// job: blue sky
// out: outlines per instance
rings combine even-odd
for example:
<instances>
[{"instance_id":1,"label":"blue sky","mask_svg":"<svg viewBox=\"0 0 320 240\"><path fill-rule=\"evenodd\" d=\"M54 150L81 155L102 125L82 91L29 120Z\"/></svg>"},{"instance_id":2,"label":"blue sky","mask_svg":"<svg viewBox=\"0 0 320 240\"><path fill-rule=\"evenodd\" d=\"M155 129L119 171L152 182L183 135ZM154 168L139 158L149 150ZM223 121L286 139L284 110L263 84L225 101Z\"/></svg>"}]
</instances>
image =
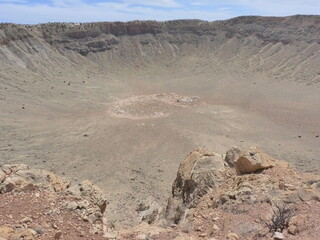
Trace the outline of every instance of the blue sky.
<instances>
[{"instance_id":1,"label":"blue sky","mask_svg":"<svg viewBox=\"0 0 320 240\"><path fill-rule=\"evenodd\" d=\"M0 22L7 22L31 24L50 22L81 22L104 21L155 20L190 19L199 19L212 21L230 18L243 15L281 16L285 16L297 14L311 14L320 15L320 0L184 0L157 0L153 1L143 0L44 0L0 0Z\"/></svg>"}]
</instances>

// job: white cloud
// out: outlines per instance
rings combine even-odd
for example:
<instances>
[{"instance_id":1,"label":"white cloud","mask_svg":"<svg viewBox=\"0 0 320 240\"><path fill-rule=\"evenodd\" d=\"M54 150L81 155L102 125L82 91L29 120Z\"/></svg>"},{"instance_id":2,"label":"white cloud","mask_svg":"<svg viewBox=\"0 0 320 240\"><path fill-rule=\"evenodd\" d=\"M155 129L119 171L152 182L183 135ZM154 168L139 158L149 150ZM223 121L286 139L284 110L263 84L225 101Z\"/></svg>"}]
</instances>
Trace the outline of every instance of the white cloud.
<instances>
[{"instance_id":1,"label":"white cloud","mask_svg":"<svg viewBox=\"0 0 320 240\"><path fill-rule=\"evenodd\" d=\"M284 16L298 14L311 14L320 15L320 0L226 0L222 1L212 0L186 0L190 5L197 6L213 6L217 7L226 6L232 9L235 14L237 11L241 14L246 13L253 15L261 15Z\"/></svg>"},{"instance_id":2,"label":"white cloud","mask_svg":"<svg viewBox=\"0 0 320 240\"><path fill-rule=\"evenodd\" d=\"M27 23L32 24L36 23L53 22L59 21L64 22L80 22L103 21L118 21L141 20L167 20L193 18L213 20L232 17L233 16L225 12L197 11L193 10L191 11L177 8L177 3L175 1L167 0L158 1L157 6L169 7L171 8L167 11L161 8L157 8L148 4L142 4L145 1L141 0L137 1L141 4L133 5L133 2L137 3L136 1L127 0L120 2L104 2L95 4L88 4L75 0L54 0L52 6L42 4L38 5L24 5L7 3L5 4L0 4L0 22L6 22Z\"/></svg>"},{"instance_id":3,"label":"white cloud","mask_svg":"<svg viewBox=\"0 0 320 240\"><path fill-rule=\"evenodd\" d=\"M0 4L3 3L25 3L28 1L24 0L0 0Z\"/></svg>"},{"instance_id":4,"label":"white cloud","mask_svg":"<svg viewBox=\"0 0 320 240\"><path fill-rule=\"evenodd\" d=\"M160 0L156 1L142 0L124 0L125 3L131 4L135 4L147 6L163 7L170 8L175 8L183 6L175 0Z\"/></svg>"},{"instance_id":5,"label":"white cloud","mask_svg":"<svg viewBox=\"0 0 320 240\"><path fill-rule=\"evenodd\" d=\"M52 5L56 7L78 7L84 4L83 3L81 0L51 0Z\"/></svg>"},{"instance_id":6,"label":"white cloud","mask_svg":"<svg viewBox=\"0 0 320 240\"><path fill-rule=\"evenodd\" d=\"M67 8L62 5L47 6L47 5L28 6L9 4L0 6L0 19L6 19L5 22L32 23L54 22L58 21L65 22L81 22L104 21L118 21L141 20L157 20L161 21L165 20L182 19L192 18L212 20L221 19L232 17L233 16L226 12L193 11L189 11L178 9L174 9L170 11L161 10L150 7L143 7L139 6L133 7L127 4L121 3L112 3L103 3L96 5L87 5L83 4L77 7ZM20 16L18 17L12 17L14 16ZM1 9L6 9L5 11Z\"/></svg>"},{"instance_id":7,"label":"white cloud","mask_svg":"<svg viewBox=\"0 0 320 240\"><path fill-rule=\"evenodd\" d=\"M116 0L100 2L101 3L84 2L84 0L51 0L51 4L29 4L24 0L0 0L0 22L31 23L55 22L59 21L64 22L81 22L104 21L154 20L191 19L216 20L225 19L241 15L270 15L281 16L297 14L319 14L320 4L320 0L257 0L253 1L249 0L226 0L222 1L212 0L184 0L160 0L156 1L138 0Z\"/></svg>"},{"instance_id":8,"label":"white cloud","mask_svg":"<svg viewBox=\"0 0 320 240\"><path fill-rule=\"evenodd\" d=\"M229 4L238 6L244 8L248 9L257 14L277 16L283 16L297 14L320 14L320 1L316 0L258 0L252 1L250 0L226 0Z\"/></svg>"}]
</instances>

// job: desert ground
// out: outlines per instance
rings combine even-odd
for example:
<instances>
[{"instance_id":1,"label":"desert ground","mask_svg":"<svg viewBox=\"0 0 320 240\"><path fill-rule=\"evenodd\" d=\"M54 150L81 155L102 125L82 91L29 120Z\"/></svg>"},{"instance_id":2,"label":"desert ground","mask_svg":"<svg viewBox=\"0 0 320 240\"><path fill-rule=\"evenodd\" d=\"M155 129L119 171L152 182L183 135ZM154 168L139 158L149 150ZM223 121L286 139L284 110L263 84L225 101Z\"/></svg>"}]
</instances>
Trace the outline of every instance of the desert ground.
<instances>
[{"instance_id":1,"label":"desert ground","mask_svg":"<svg viewBox=\"0 0 320 240\"><path fill-rule=\"evenodd\" d=\"M136 209L142 199L150 199L162 205L168 197L180 163L188 153L200 146L222 154L233 145L243 149L256 144L274 158L285 160L301 172L320 173L320 44L319 40L320 16L295 16L284 18L245 17L216 22L188 21L73 24L55 23L39 25L24 25L0 24L0 164L26 163L30 166L51 171L58 175L70 177L76 183L88 178L106 192L109 203L106 213L108 221L116 226L126 227L135 225L139 220Z\"/></svg>"}]
</instances>

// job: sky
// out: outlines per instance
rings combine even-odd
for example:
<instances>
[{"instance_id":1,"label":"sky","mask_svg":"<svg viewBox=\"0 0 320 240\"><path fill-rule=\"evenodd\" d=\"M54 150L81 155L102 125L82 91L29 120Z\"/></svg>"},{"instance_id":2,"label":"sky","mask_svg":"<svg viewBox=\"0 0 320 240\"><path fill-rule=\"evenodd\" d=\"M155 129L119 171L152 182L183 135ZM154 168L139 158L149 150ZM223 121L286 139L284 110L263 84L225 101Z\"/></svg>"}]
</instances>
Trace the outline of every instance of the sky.
<instances>
[{"instance_id":1,"label":"sky","mask_svg":"<svg viewBox=\"0 0 320 240\"><path fill-rule=\"evenodd\" d=\"M85 22L108 21L154 20L160 21L178 19L198 19L211 21L227 19L238 16L249 15L274 16L286 16L298 14L307 14L320 15L320 0L183 0L156 0L154 1L142 0L44 0L0 0L0 23L6 22L26 24L32 24L52 22Z\"/></svg>"}]
</instances>

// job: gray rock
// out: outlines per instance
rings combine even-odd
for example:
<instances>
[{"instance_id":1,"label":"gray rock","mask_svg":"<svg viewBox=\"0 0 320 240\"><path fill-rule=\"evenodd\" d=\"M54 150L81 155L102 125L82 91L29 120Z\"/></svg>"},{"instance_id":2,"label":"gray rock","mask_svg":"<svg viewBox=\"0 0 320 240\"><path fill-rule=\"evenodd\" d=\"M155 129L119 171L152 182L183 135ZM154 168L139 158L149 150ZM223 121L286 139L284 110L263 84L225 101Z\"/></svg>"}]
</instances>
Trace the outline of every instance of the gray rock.
<instances>
[{"instance_id":1,"label":"gray rock","mask_svg":"<svg viewBox=\"0 0 320 240\"><path fill-rule=\"evenodd\" d=\"M144 212L143 213L142 217L142 221L147 222L149 224L150 224L154 223L157 219L159 212L159 210L157 209L153 209L152 211L148 211L148 210Z\"/></svg>"},{"instance_id":2,"label":"gray rock","mask_svg":"<svg viewBox=\"0 0 320 240\"><path fill-rule=\"evenodd\" d=\"M91 182L87 180L86 180L78 184L67 189L67 193L76 197L80 199L81 198L86 200L90 202L99 207L101 213L103 214L105 211L108 201L107 203L106 197L102 190L96 186ZM80 203L78 203L78 206L80 206ZM88 206L83 206L86 207Z\"/></svg>"},{"instance_id":3,"label":"gray rock","mask_svg":"<svg viewBox=\"0 0 320 240\"><path fill-rule=\"evenodd\" d=\"M32 221L33 220L29 217L26 217L22 219L21 222L22 223L31 223Z\"/></svg>"},{"instance_id":4,"label":"gray rock","mask_svg":"<svg viewBox=\"0 0 320 240\"><path fill-rule=\"evenodd\" d=\"M38 227L32 229L36 232L36 233L40 235L44 233L44 230L42 228Z\"/></svg>"},{"instance_id":5,"label":"gray rock","mask_svg":"<svg viewBox=\"0 0 320 240\"><path fill-rule=\"evenodd\" d=\"M5 193L13 191L16 187L13 183L8 183L4 184L1 184L0 187L0 193Z\"/></svg>"},{"instance_id":6,"label":"gray rock","mask_svg":"<svg viewBox=\"0 0 320 240\"><path fill-rule=\"evenodd\" d=\"M104 238L105 237L108 239L113 240L117 239L118 233L114 232L108 232L104 234Z\"/></svg>"},{"instance_id":7,"label":"gray rock","mask_svg":"<svg viewBox=\"0 0 320 240\"><path fill-rule=\"evenodd\" d=\"M65 206L65 208L69 210L73 210L77 209L78 205L76 202L72 201L73 202L67 202Z\"/></svg>"},{"instance_id":8,"label":"gray rock","mask_svg":"<svg viewBox=\"0 0 320 240\"><path fill-rule=\"evenodd\" d=\"M239 157L240 157L241 151L238 147L233 147L228 150L227 150L225 158L225 162L227 163L229 167L235 167L235 164Z\"/></svg>"}]
</instances>

